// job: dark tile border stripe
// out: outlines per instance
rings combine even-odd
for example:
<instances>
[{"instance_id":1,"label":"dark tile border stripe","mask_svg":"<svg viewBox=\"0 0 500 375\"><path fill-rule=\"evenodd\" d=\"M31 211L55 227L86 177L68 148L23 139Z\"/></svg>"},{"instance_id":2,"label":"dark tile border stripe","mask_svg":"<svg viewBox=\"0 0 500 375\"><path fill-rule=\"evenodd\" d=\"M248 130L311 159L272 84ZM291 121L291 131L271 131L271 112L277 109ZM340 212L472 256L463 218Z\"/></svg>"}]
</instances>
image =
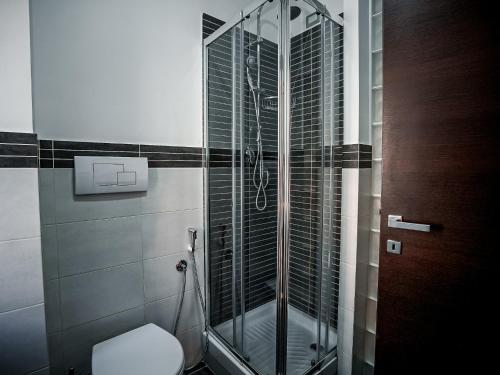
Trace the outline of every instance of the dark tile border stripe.
<instances>
[{"instance_id":1,"label":"dark tile border stripe","mask_svg":"<svg viewBox=\"0 0 500 375\"><path fill-rule=\"evenodd\" d=\"M37 161L37 157L10 157L0 156L0 168L37 168L38 166Z\"/></svg>"},{"instance_id":2,"label":"dark tile border stripe","mask_svg":"<svg viewBox=\"0 0 500 375\"><path fill-rule=\"evenodd\" d=\"M347 145L343 145L342 150L342 168L357 168L361 169L372 168L372 146L364 144L349 144Z\"/></svg>"},{"instance_id":3,"label":"dark tile border stripe","mask_svg":"<svg viewBox=\"0 0 500 375\"><path fill-rule=\"evenodd\" d=\"M38 164L37 161L38 157L37 140L37 134L29 133L0 132L0 168L37 168Z\"/></svg>"},{"instance_id":4,"label":"dark tile border stripe","mask_svg":"<svg viewBox=\"0 0 500 375\"><path fill-rule=\"evenodd\" d=\"M2 144L0 147L0 156L37 156L38 152L36 144L31 145L17 144Z\"/></svg>"},{"instance_id":5,"label":"dark tile border stripe","mask_svg":"<svg viewBox=\"0 0 500 375\"><path fill-rule=\"evenodd\" d=\"M37 134L0 132L0 168L55 168L72 168L74 156L98 156L147 157L149 168L184 168L203 167L203 149L198 147L188 147L111 143L40 140L37 147ZM342 146L342 168L372 168L372 146L363 144L352 144ZM210 167L226 167L231 166L232 151L227 149L210 149ZM266 152L264 158L268 160L277 159L277 152ZM296 150L291 153L300 155L300 150ZM338 154L340 150L335 149L333 153ZM336 167L341 165L335 163Z\"/></svg>"},{"instance_id":6,"label":"dark tile border stripe","mask_svg":"<svg viewBox=\"0 0 500 375\"><path fill-rule=\"evenodd\" d=\"M74 156L99 156L122 157L147 157L149 168L190 168L202 166L202 148L196 147L180 147L174 146L110 143L68 141L52 140L39 140L39 168L74 168Z\"/></svg>"},{"instance_id":7,"label":"dark tile border stripe","mask_svg":"<svg viewBox=\"0 0 500 375\"><path fill-rule=\"evenodd\" d=\"M120 151L139 152L139 144L110 143L90 142L62 141L53 140L53 146L54 150L77 150L116 151Z\"/></svg>"},{"instance_id":8,"label":"dark tile border stripe","mask_svg":"<svg viewBox=\"0 0 500 375\"><path fill-rule=\"evenodd\" d=\"M37 138L36 134L32 133L26 133L4 132L0 132L0 144L28 144L32 145L37 143Z\"/></svg>"},{"instance_id":9,"label":"dark tile border stripe","mask_svg":"<svg viewBox=\"0 0 500 375\"><path fill-rule=\"evenodd\" d=\"M372 146L364 144L351 144L342 146L335 146L333 149L333 167L352 168L362 168L360 169L372 168ZM232 157L231 149L216 149L210 149L209 166L214 167L231 167ZM292 149L291 154L292 162L301 160L306 153L310 158L312 154L314 160L308 160L308 163L315 162L320 163L321 157L320 150L306 151L302 150ZM277 159L277 152L264 152L264 159L268 160ZM330 161L327 157L324 162L324 167L330 167ZM325 156L328 156L331 152L328 146L325 150ZM315 165L320 168L321 164Z\"/></svg>"}]
</instances>

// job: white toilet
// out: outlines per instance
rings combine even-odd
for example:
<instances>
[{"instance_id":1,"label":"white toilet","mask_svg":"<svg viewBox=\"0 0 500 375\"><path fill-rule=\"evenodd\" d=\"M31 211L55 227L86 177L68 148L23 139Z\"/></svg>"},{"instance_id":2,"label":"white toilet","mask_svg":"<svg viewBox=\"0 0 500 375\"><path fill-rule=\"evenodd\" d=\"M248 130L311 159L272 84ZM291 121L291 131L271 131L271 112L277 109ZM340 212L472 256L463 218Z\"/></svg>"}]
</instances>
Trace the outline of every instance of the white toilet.
<instances>
[{"instance_id":1,"label":"white toilet","mask_svg":"<svg viewBox=\"0 0 500 375\"><path fill-rule=\"evenodd\" d=\"M184 367L184 355L182 347L179 341L171 334L159 327L153 324L148 324L95 345L93 348L92 359L92 375L178 375L183 373Z\"/></svg>"}]
</instances>

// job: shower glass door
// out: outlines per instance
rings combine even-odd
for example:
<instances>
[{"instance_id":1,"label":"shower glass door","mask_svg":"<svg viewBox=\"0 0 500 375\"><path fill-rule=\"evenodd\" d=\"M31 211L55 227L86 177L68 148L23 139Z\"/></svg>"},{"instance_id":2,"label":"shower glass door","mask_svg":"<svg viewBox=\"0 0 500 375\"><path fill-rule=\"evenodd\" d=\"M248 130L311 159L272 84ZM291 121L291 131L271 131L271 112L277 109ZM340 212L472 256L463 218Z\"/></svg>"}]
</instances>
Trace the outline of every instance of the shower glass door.
<instances>
[{"instance_id":1,"label":"shower glass door","mask_svg":"<svg viewBox=\"0 0 500 375\"><path fill-rule=\"evenodd\" d=\"M277 142L278 30L277 19L280 2L266 2L257 6L241 18L237 24L223 33L205 48L206 53L207 165L207 237L208 245L210 313L211 327L237 352L257 370L263 373L274 373L276 330L276 288L277 186Z\"/></svg>"},{"instance_id":2,"label":"shower glass door","mask_svg":"<svg viewBox=\"0 0 500 375\"><path fill-rule=\"evenodd\" d=\"M290 178L288 272L287 373L301 374L320 361L335 348L337 343L338 289L340 253L341 165L343 136L342 65L342 27L325 15L317 12L317 8L307 2L292 2L290 27L290 137L289 144L290 150L289 173ZM293 6L299 6L301 11L295 20ZM305 22L296 22L303 16Z\"/></svg>"},{"instance_id":3,"label":"shower glass door","mask_svg":"<svg viewBox=\"0 0 500 375\"><path fill-rule=\"evenodd\" d=\"M336 347L337 308L339 265L341 163L342 145L342 21L334 22L315 1L258 1L204 41L204 87L206 167L205 190L206 222L207 302L210 330L247 364L260 374L302 374L319 365Z\"/></svg>"}]
</instances>

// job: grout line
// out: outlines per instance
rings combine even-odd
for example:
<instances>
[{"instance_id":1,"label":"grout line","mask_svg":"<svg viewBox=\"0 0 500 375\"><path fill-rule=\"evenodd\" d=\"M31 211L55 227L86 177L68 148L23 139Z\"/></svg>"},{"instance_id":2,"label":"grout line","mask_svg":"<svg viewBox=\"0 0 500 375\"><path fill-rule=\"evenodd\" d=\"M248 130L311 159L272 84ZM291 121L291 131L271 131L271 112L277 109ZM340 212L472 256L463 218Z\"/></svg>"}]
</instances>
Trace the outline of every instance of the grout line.
<instances>
[{"instance_id":1,"label":"grout line","mask_svg":"<svg viewBox=\"0 0 500 375\"><path fill-rule=\"evenodd\" d=\"M69 275L59 276L58 280L67 279L73 277L85 275L98 272L105 271L117 268L121 268L138 263L139 263L143 260L139 259L137 260L131 261L101 268L93 269L88 271L84 271L75 273Z\"/></svg>"},{"instance_id":2,"label":"grout line","mask_svg":"<svg viewBox=\"0 0 500 375\"><path fill-rule=\"evenodd\" d=\"M120 314L134 310L143 307L144 309L144 304L139 304L141 305L133 306L133 307L122 310L103 316L85 322L70 326L64 329L62 325L61 326L61 330L59 331L51 332L50 335L58 333L63 333L67 331L72 330L79 327L104 319Z\"/></svg>"},{"instance_id":3,"label":"grout line","mask_svg":"<svg viewBox=\"0 0 500 375\"><path fill-rule=\"evenodd\" d=\"M0 244L4 243L13 242L26 241L28 240L41 239L41 234L36 235L38 236L23 237L10 239L4 239L0 240Z\"/></svg>"},{"instance_id":4,"label":"grout line","mask_svg":"<svg viewBox=\"0 0 500 375\"><path fill-rule=\"evenodd\" d=\"M141 260L142 266L142 281L143 299L143 303L144 307L143 312L143 323L146 323L146 307L145 309L146 301L146 288L145 277L144 256L144 246L143 229L142 231L143 225L142 216L140 216L139 223L140 224L141 250L141 254L142 262Z\"/></svg>"},{"instance_id":5,"label":"grout line","mask_svg":"<svg viewBox=\"0 0 500 375\"><path fill-rule=\"evenodd\" d=\"M102 221L127 218L132 218L151 215L159 215L164 214L177 213L191 211L201 210L201 208L196 207L194 208L190 208L175 210L167 211L163 211L143 213L132 214L128 215L114 216L99 218L84 219L80 220L69 221L65 221L50 223L40 223L43 225L61 225L81 223L89 222ZM142 195L137 194L141 197Z\"/></svg>"},{"instance_id":6,"label":"grout line","mask_svg":"<svg viewBox=\"0 0 500 375\"><path fill-rule=\"evenodd\" d=\"M32 305L21 307L10 310L0 312L0 315L15 312L25 310L31 308L40 306L44 306L44 300L43 302L34 304Z\"/></svg>"}]
</instances>

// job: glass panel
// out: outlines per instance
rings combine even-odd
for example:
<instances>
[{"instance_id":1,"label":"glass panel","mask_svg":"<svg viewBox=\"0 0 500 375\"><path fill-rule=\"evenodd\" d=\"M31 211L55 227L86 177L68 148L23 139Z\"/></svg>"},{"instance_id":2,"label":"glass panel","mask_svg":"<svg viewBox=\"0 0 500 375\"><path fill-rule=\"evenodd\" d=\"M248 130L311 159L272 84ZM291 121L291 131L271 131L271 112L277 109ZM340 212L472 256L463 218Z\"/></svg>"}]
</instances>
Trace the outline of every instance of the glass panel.
<instances>
[{"instance_id":1,"label":"glass panel","mask_svg":"<svg viewBox=\"0 0 500 375\"><path fill-rule=\"evenodd\" d=\"M323 185L325 155L323 129L323 106L322 95L324 70L322 62L324 24L314 8L303 1L292 2L290 26L291 31L290 80L291 97L290 164L290 221L289 276L288 343L287 374L302 374L318 361L322 346L320 342L319 319L321 309L322 259Z\"/></svg>"},{"instance_id":2,"label":"glass panel","mask_svg":"<svg viewBox=\"0 0 500 375\"><path fill-rule=\"evenodd\" d=\"M260 374L274 374L276 362L276 325L277 215L280 208L277 203L278 143L278 14L281 2L265 2L240 23L211 43L206 49L207 73L207 179L209 286L210 321L212 328ZM303 374L336 347L340 239L342 139L343 129L343 29L303 0L290 2L290 116L290 234L288 288L287 374Z\"/></svg>"},{"instance_id":3,"label":"glass panel","mask_svg":"<svg viewBox=\"0 0 500 375\"><path fill-rule=\"evenodd\" d=\"M244 44L244 72L243 76L244 116L243 126L245 154L244 166L245 186L244 219L244 282L245 288L244 341L243 352L252 367L263 374L271 374L275 372L276 311L275 292L276 288L277 214L277 97L278 75L277 14L280 2L268 2L251 13L245 21Z\"/></svg>"},{"instance_id":4,"label":"glass panel","mask_svg":"<svg viewBox=\"0 0 500 375\"><path fill-rule=\"evenodd\" d=\"M244 112L244 106L243 102L244 98L243 90L244 66L242 63L243 57L243 23L233 28L232 32L233 46L232 50L233 72L232 82L233 90L232 117L233 121L232 140L232 148L233 152L232 161L232 185L233 189L232 196L233 200L232 207L233 251L233 286L232 284L233 304L232 308L233 314L233 340L235 348L241 353L244 353L244 321L243 319L245 310L244 299L246 284L242 282L244 273L244 256L243 245L245 241L244 218L245 187L244 180L244 166L241 161L244 160L244 150L245 135L243 130Z\"/></svg>"},{"instance_id":5,"label":"glass panel","mask_svg":"<svg viewBox=\"0 0 500 375\"><path fill-rule=\"evenodd\" d=\"M279 2L267 3L251 13L243 22L221 36L207 47L207 105L208 117L207 121L209 157L208 168L208 225L209 237L210 309L211 325L250 365L263 374L275 373L276 307L275 297L276 291L277 179L277 80L278 73L277 16Z\"/></svg>"},{"instance_id":6,"label":"glass panel","mask_svg":"<svg viewBox=\"0 0 500 375\"><path fill-rule=\"evenodd\" d=\"M287 374L302 374L333 350L337 343L338 290L340 238L340 202L343 124L342 28L326 17L319 15L313 7L302 1L292 2L291 19L291 54L290 58L291 100L290 221L288 342ZM300 7L300 13L293 11L293 6Z\"/></svg>"},{"instance_id":7,"label":"glass panel","mask_svg":"<svg viewBox=\"0 0 500 375\"><path fill-rule=\"evenodd\" d=\"M233 212L233 201L240 196L235 196L235 191L239 191L233 178L238 172L235 162L234 142L240 136L235 131L239 117L238 75L240 62L237 58L239 49L238 26L222 35L207 47L207 62L206 93L208 162L207 167L208 181L208 249L209 271L210 321L215 330L230 344L236 346L237 328L235 318L239 313L237 309L239 296L236 292L237 283L240 278L238 272L238 254L234 250L240 248L237 216ZM235 207L236 214L239 207Z\"/></svg>"},{"instance_id":8,"label":"glass panel","mask_svg":"<svg viewBox=\"0 0 500 375\"><path fill-rule=\"evenodd\" d=\"M324 71L322 99L324 111L323 118L324 154L323 207L323 226L322 230L323 240L322 260L321 317L321 340L323 349L321 352L320 359L334 349L337 344L338 303L339 285L341 206L342 164L343 126L343 27L324 17L324 42L322 67Z\"/></svg>"}]
</instances>

